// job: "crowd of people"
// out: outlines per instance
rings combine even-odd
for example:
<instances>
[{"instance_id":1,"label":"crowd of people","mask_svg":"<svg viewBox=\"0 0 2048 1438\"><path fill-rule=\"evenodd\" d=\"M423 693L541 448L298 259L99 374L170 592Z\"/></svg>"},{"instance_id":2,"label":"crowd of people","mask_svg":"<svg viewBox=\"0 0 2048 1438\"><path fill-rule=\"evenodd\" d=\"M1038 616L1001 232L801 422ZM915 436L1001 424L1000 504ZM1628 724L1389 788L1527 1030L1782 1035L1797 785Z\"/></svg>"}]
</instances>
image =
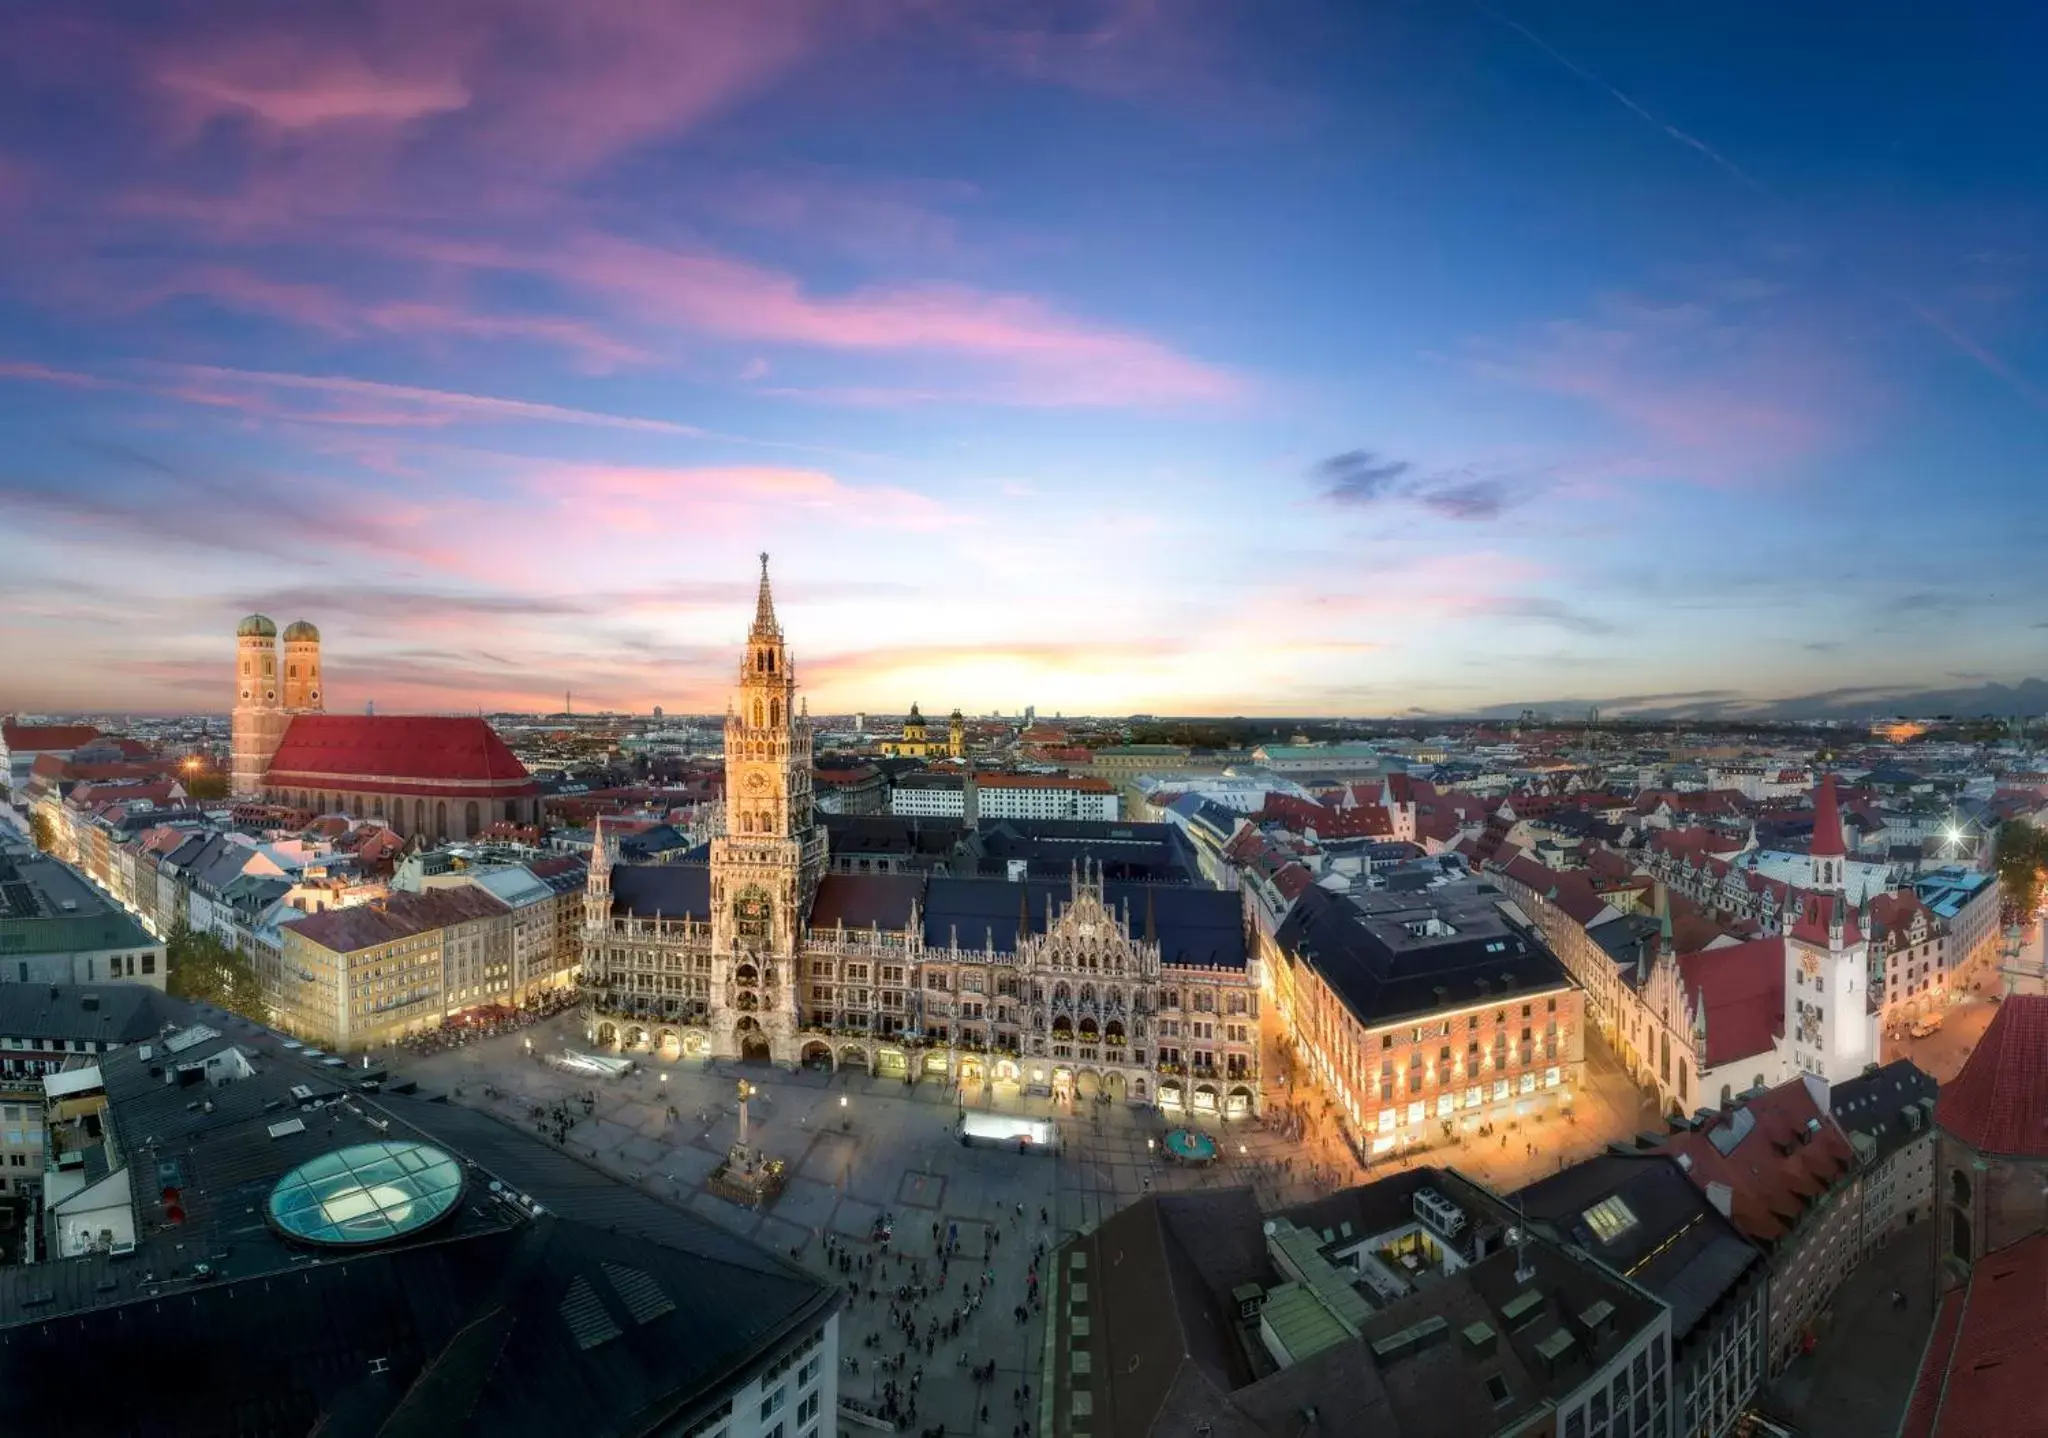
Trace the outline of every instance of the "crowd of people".
<instances>
[{"instance_id":1,"label":"crowd of people","mask_svg":"<svg viewBox=\"0 0 2048 1438\"><path fill-rule=\"evenodd\" d=\"M580 1002L577 989L550 989L530 997L516 1005L492 1004L449 1016L436 1028L412 1035L403 1040L403 1047L416 1054L429 1054L525 1028L552 1018Z\"/></svg>"},{"instance_id":2,"label":"crowd of people","mask_svg":"<svg viewBox=\"0 0 2048 1438\"><path fill-rule=\"evenodd\" d=\"M1049 1250L1051 1214L1041 1206L1020 1281L999 1276L1006 1230L1013 1245L1026 1240L1029 1218L1024 1203L1018 1202L983 1226L980 1256L963 1253L958 1221L932 1220L929 1230L931 1254L913 1257L896 1246L893 1229L878 1227L864 1245L830 1232L823 1236L823 1262L845 1283L850 1313L864 1312L882 1321L843 1362L849 1375L868 1372L872 1388L865 1403L852 1393L841 1400L905 1430L916 1426L928 1365L941 1365L950 1356L953 1368L965 1371L980 1424L988 1425L999 1364L978 1352L996 1341L979 1317L986 1302L999 1295L1015 1298L1009 1317L1019 1330L1044 1309L1040 1274ZM1011 1438L1029 1438L1030 1380L1022 1376L1010 1395L1015 1416ZM946 1432L942 1426L919 1428L920 1436Z\"/></svg>"}]
</instances>

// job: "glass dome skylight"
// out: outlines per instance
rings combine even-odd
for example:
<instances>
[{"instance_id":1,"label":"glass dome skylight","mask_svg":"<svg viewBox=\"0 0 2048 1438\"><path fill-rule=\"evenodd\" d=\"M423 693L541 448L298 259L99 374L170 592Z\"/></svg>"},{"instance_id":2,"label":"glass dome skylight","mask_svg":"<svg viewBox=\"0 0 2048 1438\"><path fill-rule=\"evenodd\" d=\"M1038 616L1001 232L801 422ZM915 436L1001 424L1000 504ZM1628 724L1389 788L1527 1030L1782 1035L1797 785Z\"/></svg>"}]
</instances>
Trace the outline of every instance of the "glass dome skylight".
<instances>
[{"instance_id":1,"label":"glass dome skylight","mask_svg":"<svg viewBox=\"0 0 2048 1438\"><path fill-rule=\"evenodd\" d=\"M350 1146L311 1158L283 1175L271 1190L267 1207L270 1220L291 1237L318 1245L353 1246L381 1243L423 1229L448 1215L461 1195L464 1181L460 1164L442 1149L411 1141L382 1141Z\"/></svg>"}]
</instances>

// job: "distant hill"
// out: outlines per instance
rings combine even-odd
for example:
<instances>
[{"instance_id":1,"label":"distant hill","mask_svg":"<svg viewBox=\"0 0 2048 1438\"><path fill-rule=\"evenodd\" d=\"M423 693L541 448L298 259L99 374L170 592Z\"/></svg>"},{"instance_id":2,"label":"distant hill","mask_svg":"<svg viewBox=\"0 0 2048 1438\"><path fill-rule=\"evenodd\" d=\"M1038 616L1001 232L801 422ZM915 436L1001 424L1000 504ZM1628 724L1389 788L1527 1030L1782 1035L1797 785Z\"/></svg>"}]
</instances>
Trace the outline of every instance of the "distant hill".
<instances>
[{"instance_id":1,"label":"distant hill","mask_svg":"<svg viewBox=\"0 0 2048 1438\"><path fill-rule=\"evenodd\" d=\"M1703 691L1695 694L1598 696L1518 701L1474 710L1474 717L1513 719L1529 709L1555 717L1575 717L1596 705L1608 718L1657 719L1860 720L1878 716L1932 717L1939 714L1965 718L1988 714L1999 717L2048 715L2048 679L2028 678L2015 685L1992 683L1944 689L1906 686L1866 686L1835 689L1776 700L1759 700L1727 691Z\"/></svg>"}]
</instances>

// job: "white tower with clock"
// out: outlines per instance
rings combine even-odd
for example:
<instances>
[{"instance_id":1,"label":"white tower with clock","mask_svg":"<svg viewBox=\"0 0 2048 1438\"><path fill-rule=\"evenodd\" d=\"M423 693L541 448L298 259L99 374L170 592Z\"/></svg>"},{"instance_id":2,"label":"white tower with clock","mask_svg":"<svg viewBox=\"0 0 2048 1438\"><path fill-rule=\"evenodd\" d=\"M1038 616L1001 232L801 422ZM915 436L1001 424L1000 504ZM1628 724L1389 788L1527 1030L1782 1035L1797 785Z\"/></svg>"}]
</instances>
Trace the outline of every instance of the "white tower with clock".
<instances>
[{"instance_id":1,"label":"white tower with clock","mask_svg":"<svg viewBox=\"0 0 2048 1438\"><path fill-rule=\"evenodd\" d=\"M1867 1064L1880 1061L1880 1019L1871 988L1867 927L1844 895L1845 845L1832 776L1825 778L1814 798L1815 826L1811 849L1813 872L1810 889L1792 896L1785 942L1785 1040L1795 1070L1836 1082L1859 1076Z\"/></svg>"},{"instance_id":2,"label":"white tower with clock","mask_svg":"<svg viewBox=\"0 0 2048 1438\"><path fill-rule=\"evenodd\" d=\"M756 614L749 632L736 703L729 709L725 730L726 832L711 843L711 907L713 963L709 1018L713 1050L720 1055L794 1062L798 1004L797 960L805 923L826 863L826 832L815 820L812 795L813 739L807 714L797 709L795 673L775 614L764 552Z\"/></svg>"}]
</instances>

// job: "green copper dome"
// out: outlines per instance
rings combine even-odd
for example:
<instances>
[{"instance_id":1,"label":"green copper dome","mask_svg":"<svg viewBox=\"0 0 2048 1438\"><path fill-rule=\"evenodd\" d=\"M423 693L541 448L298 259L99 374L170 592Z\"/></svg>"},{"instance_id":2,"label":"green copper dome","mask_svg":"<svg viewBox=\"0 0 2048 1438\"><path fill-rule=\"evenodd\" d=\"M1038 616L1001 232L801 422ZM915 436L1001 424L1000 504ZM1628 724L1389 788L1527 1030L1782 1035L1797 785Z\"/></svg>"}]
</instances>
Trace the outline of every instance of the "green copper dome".
<instances>
[{"instance_id":1,"label":"green copper dome","mask_svg":"<svg viewBox=\"0 0 2048 1438\"><path fill-rule=\"evenodd\" d=\"M278 632L272 620L262 614L251 614L243 619L238 626L238 637L252 637L275 638Z\"/></svg>"},{"instance_id":2,"label":"green copper dome","mask_svg":"<svg viewBox=\"0 0 2048 1438\"><path fill-rule=\"evenodd\" d=\"M286 628L282 636L285 642L305 641L318 642L320 638L319 632L313 624L303 620L294 622Z\"/></svg>"}]
</instances>

